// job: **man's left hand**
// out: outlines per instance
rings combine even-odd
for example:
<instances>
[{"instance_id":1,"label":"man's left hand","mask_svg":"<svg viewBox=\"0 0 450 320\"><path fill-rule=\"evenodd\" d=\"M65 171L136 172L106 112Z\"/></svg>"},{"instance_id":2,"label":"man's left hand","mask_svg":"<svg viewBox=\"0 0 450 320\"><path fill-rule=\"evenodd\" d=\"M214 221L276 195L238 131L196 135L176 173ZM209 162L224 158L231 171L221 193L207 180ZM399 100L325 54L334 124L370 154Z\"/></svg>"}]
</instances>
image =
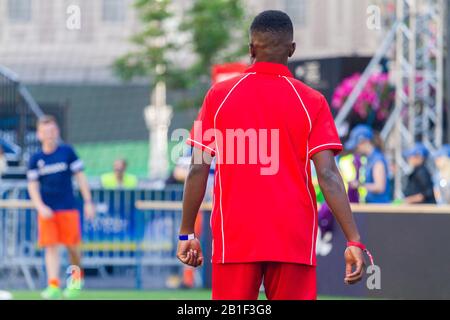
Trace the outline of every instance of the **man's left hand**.
<instances>
[{"instance_id":1,"label":"man's left hand","mask_svg":"<svg viewBox=\"0 0 450 320\"><path fill-rule=\"evenodd\" d=\"M363 251L358 247L354 246L350 246L346 248L344 255L346 264L344 282L347 284L354 284L358 282L362 279L365 265L363 255ZM355 268L355 270L352 269Z\"/></svg>"},{"instance_id":2,"label":"man's left hand","mask_svg":"<svg viewBox=\"0 0 450 320\"><path fill-rule=\"evenodd\" d=\"M94 204L90 201L84 203L84 217L88 220L93 220L95 217L96 213Z\"/></svg>"}]
</instances>

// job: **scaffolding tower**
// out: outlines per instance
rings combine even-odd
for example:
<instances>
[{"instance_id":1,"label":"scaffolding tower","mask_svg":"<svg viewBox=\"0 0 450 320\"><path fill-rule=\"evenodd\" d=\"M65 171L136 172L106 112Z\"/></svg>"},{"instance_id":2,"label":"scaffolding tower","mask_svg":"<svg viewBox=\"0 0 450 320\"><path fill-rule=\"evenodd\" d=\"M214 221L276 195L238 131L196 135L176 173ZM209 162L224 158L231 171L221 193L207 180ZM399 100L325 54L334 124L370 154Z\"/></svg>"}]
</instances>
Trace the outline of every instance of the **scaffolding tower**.
<instances>
[{"instance_id":1,"label":"scaffolding tower","mask_svg":"<svg viewBox=\"0 0 450 320\"><path fill-rule=\"evenodd\" d=\"M396 92L395 107L382 132L382 137L388 144L389 149L393 150L396 173L395 178L395 197L402 197L404 176L408 173L409 167L403 156L404 150L410 147L417 141L422 141L429 150L434 151L442 145L443 135L443 97L444 83L443 66L445 6L444 0L397 0L396 16L399 23L396 32L395 51L395 82Z\"/></svg>"},{"instance_id":2,"label":"scaffolding tower","mask_svg":"<svg viewBox=\"0 0 450 320\"><path fill-rule=\"evenodd\" d=\"M387 56L391 49L395 47L395 67L392 71L395 78L395 87L396 91L395 106L384 127L381 132L381 138L386 144L386 148L390 153L395 166L395 198L401 198L404 178L410 169L403 155L404 150L410 147L417 141L423 142L432 152L442 145L443 139L444 59L444 33L445 13L448 8L444 0L396 0L396 20L357 84L336 118L337 127L344 127L344 122L371 74L377 71L377 66L383 57Z\"/></svg>"}]
</instances>

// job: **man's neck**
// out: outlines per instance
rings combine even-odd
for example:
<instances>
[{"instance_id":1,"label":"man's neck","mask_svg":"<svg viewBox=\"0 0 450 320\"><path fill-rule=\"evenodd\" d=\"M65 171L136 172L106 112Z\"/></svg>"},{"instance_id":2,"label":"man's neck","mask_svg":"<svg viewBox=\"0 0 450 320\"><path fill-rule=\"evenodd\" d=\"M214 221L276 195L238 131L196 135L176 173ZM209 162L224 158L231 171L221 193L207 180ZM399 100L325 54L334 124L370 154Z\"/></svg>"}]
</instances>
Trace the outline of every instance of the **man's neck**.
<instances>
[{"instance_id":1,"label":"man's neck","mask_svg":"<svg viewBox=\"0 0 450 320\"><path fill-rule=\"evenodd\" d=\"M414 165L414 169L418 169L425 166L425 163L423 162L419 164L418 163L415 167Z\"/></svg>"},{"instance_id":2,"label":"man's neck","mask_svg":"<svg viewBox=\"0 0 450 320\"><path fill-rule=\"evenodd\" d=\"M43 143L42 146L42 151L47 154L51 153L56 150L57 146L57 143L53 143L54 142L50 143Z\"/></svg>"},{"instance_id":3,"label":"man's neck","mask_svg":"<svg viewBox=\"0 0 450 320\"><path fill-rule=\"evenodd\" d=\"M124 179L124 173L115 173L116 179L119 184L122 184Z\"/></svg>"},{"instance_id":4,"label":"man's neck","mask_svg":"<svg viewBox=\"0 0 450 320\"><path fill-rule=\"evenodd\" d=\"M288 64L288 58L282 58L264 57L256 57L254 61L255 63L260 62L264 62L281 64L287 66Z\"/></svg>"}]
</instances>

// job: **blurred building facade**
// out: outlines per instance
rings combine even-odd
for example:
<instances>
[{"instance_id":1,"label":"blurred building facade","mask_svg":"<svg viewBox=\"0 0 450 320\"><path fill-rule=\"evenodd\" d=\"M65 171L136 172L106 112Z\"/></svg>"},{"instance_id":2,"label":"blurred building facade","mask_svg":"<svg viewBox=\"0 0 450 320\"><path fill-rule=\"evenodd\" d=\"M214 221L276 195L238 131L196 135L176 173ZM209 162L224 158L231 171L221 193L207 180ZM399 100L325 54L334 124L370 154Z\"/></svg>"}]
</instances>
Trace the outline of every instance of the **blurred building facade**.
<instances>
[{"instance_id":1,"label":"blurred building facade","mask_svg":"<svg viewBox=\"0 0 450 320\"><path fill-rule=\"evenodd\" d=\"M109 82L114 79L110 66L114 59L128 51L130 46L127 40L138 27L136 14L132 8L133 0L0 0L0 62L13 70L26 82L54 82L58 83L67 82ZM80 24L76 24L77 14L79 18Z\"/></svg>"},{"instance_id":2,"label":"blurred building facade","mask_svg":"<svg viewBox=\"0 0 450 320\"><path fill-rule=\"evenodd\" d=\"M287 12L290 16L293 22L295 30L295 39L297 43L297 51L293 59L308 59L312 58L352 56L372 56L376 49L382 34L379 30L370 30L366 23L368 16L367 10L369 6L378 3L373 0L247 0L251 12L256 13L268 9L278 9Z\"/></svg>"},{"instance_id":3,"label":"blurred building facade","mask_svg":"<svg viewBox=\"0 0 450 320\"><path fill-rule=\"evenodd\" d=\"M139 28L139 22L132 5L135 0L0 0L0 62L15 71L25 82L117 82L109 67L115 59L132 49L127 39ZM375 50L379 39L380 31L370 29L366 27L368 6L374 2L370 0L244 0L250 16L267 9L278 9L286 11L292 18L295 26L298 49L293 59L345 56L371 56ZM174 0L173 8L176 13L175 19L180 18L193 0ZM189 61L189 53L180 52L179 61ZM77 14L79 7L80 25L72 24Z\"/></svg>"}]
</instances>

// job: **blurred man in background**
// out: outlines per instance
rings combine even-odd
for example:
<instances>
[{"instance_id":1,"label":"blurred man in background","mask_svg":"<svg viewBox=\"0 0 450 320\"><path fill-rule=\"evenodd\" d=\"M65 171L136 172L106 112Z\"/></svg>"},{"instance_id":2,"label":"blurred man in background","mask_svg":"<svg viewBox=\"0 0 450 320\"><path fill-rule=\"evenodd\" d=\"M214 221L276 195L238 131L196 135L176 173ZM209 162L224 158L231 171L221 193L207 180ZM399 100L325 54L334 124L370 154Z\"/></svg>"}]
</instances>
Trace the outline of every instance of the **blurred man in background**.
<instances>
[{"instance_id":1,"label":"blurred man in background","mask_svg":"<svg viewBox=\"0 0 450 320\"><path fill-rule=\"evenodd\" d=\"M67 298L74 298L79 295L83 282L83 276L81 268L81 257L80 248L81 236L80 217L76 205L72 183L72 176L76 177L84 202L84 211L86 219L91 219L95 216L95 212L87 179L83 172L83 164L71 146L61 143L58 126L55 119L50 116L44 116L37 121L37 136L41 144L41 150L31 157L27 174L29 195L38 213L39 245L45 248L45 261L48 285L41 295L45 299L59 299L63 296ZM59 272L60 268L59 251L59 245L64 245L68 251L73 272L64 291L60 290Z\"/></svg>"},{"instance_id":2,"label":"blurred man in background","mask_svg":"<svg viewBox=\"0 0 450 320\"><path fill-rule=\"evenodd\" d=\"M408 160L409 165L413 168L413 171L409 174L405 190L404 191L405 197L404 201L409 204L415 204L424 203L435 204L436 202L434 195L432 177L425 165L429 152L422 143L416 143L413 147L405 152L405 156Z\"/></svg>"},{"instance_id":3,"label":"blurred man in background","mask_svg":"<svg viewBox=\"0 0 450 320\"><path fill-rule=\"evenodd\" d=\"M137 187L138 183L138 178L134 175L126 172L127 168L127 161L122 158L115 160L113 164L113 172L106 173L101 176L101 183L103 188L108 189L133 189Z\"/></svg>"},{"instance_id":4,"label":"blurred man in background","mask_svg":"<svg viewBox=\"0 0 450 320\"><path fill-rule=\"evenodd\" d=\"M388 163L384 155L380 149L375 143L375 136L372 128L367 125L361 124L354 127L351 132L348 140L344 147L348 150L353 150L358 154L366 157L366 162L364 168L365 173L364 184L357 180L349 183L350 186L355 189L362 187L366 189L365 203L391 203L391 196L389 180Z\"/></svg>"},{"instance_id":5,"label":"blurred man in background","mask_svg":"<svg viewBox=\"0 0 450 320\"><path fill-rule=\"evenodd\" d=\"M188 174L191 157L192 154L191 154L190 150L186 150L177 160L173 169L170 175L166 181L166 185L183 185Z\"/></svg>"}]
</instances>

